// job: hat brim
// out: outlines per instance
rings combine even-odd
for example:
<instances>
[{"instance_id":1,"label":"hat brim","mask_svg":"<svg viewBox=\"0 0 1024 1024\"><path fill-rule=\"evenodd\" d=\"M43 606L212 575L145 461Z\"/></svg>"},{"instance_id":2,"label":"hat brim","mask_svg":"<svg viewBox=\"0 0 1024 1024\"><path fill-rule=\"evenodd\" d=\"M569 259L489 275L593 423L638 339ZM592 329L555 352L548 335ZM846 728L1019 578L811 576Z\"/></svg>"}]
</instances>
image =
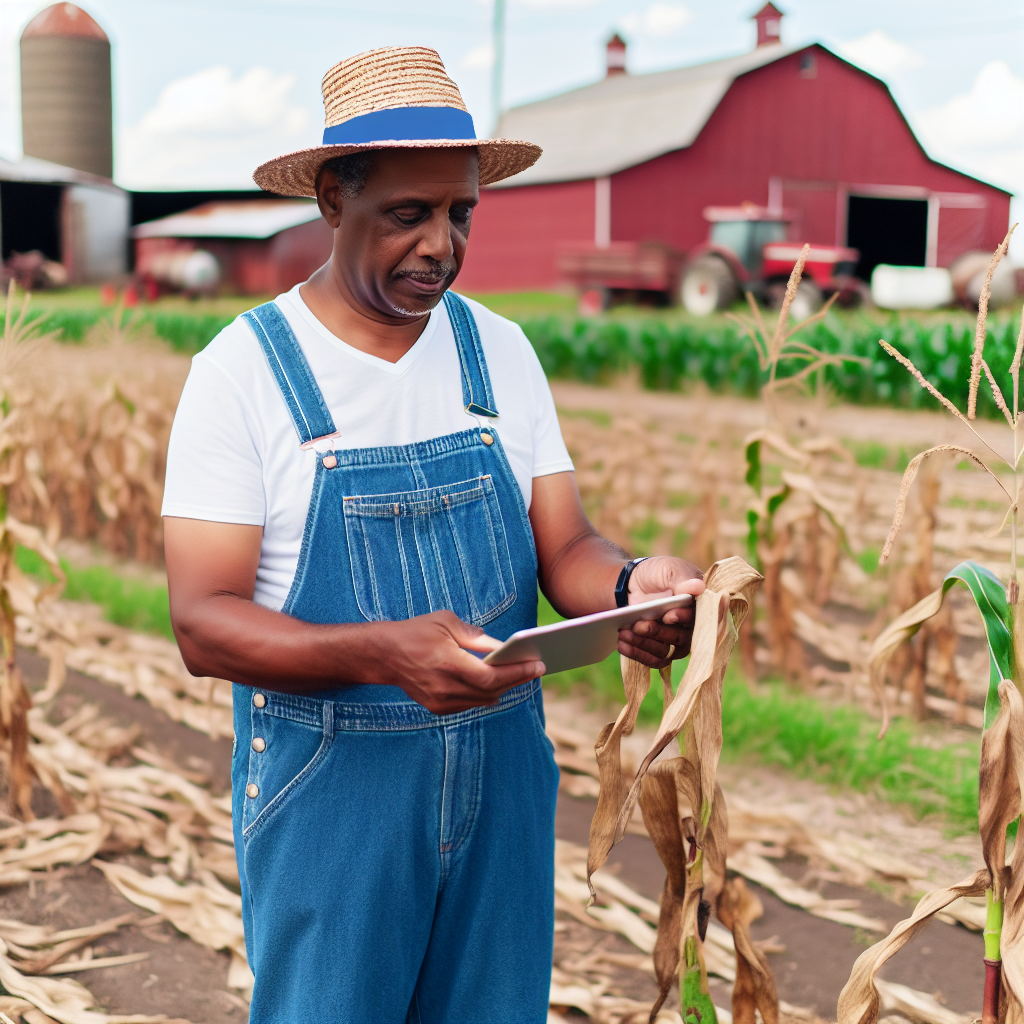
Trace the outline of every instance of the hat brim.
<instances>
[{"instance_id":1,"label":"hat brim","mask_svg":"<svg viewBox=\"0 0 1024 1024\"><path fill-rule=\"evenodd\" d=\"M477 148L479 155L479 184L483 186L505 179L532 166L543 152L539 146L525 141L502 139L461 139L457 140L389 140L358 144L324 145L297 151L268 161L257 168L252 177L260 188L280 195L314 197L316 177L325 162L338 157L358 152L387 149L450 148Z\"/></svg>"}]
</instances>

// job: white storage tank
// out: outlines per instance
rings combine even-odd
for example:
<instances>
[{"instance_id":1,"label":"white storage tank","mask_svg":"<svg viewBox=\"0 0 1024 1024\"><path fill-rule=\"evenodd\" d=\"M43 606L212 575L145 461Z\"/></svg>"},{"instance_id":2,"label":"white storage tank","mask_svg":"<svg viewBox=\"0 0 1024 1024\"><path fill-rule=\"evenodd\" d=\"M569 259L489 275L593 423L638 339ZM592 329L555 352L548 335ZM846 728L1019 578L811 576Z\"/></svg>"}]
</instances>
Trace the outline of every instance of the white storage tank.
<instances>
[{"instance_id":1,"label":"white storage tank","mask_svg":"<svg viewBox=\"0 0 1024 1024\"><path fill-rule=\"evenodd\" d=\"M903 309L932 309L947 305L955 300L950 270L944 268L932 267L897 266L879 263L874 269L871 276L871 298L876 305L884 309L898 310Z\"/></svg>"}]
</instances>

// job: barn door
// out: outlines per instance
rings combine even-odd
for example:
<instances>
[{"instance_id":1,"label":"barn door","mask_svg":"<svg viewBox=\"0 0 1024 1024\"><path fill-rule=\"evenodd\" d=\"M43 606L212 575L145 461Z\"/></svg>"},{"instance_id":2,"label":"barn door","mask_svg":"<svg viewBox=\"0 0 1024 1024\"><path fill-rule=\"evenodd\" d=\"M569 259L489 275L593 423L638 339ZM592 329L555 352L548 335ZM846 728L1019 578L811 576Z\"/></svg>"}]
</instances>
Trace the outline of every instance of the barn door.
<instances>
[{"instance_id":1,"label":"barn door","mask_svg":"<svg viewBox=\"0 0 1024 1024\"><path fill-rule=\"evenodd\" d=\"M879 264L922 267L926 265L928 221L928 201L924 198L882 198L874 196L850 195L848 201L846 245L859 250L860 256L856 271L857 276L866 281L870 280L873 269Z\"/></svg>"}]
</instances>

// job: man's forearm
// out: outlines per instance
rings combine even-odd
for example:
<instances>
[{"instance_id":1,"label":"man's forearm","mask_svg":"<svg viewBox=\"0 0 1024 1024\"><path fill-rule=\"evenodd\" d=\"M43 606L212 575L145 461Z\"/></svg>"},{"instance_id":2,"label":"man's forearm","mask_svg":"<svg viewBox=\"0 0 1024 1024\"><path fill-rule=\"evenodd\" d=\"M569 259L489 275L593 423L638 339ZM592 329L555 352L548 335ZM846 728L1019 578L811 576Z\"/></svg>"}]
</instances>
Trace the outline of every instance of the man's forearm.
<instances>
[{"instance_id":1,"label":"man's forearm","mask_svg":"<svg viewBox=\"0 0 1024 1024\"><path fill-rule=\"evenodd\" d=\"M209 597L189 610L188 616L175 618L175 631L185 664L194 675L208 675L286 693L309 693L333 687L377 681L373 654L387 639L379 634L390 624L374 623L327 625L307 623L236 596L218 595Z\"/></svg>"},{"instance_id":2,"label":"man's forearm","mask_svg":"<svg viewBox=\"0 0 1024 1024\"><path fill-rule=\"evenodd\" d=\"M624 564L631 556L621 548L594 532L586 532L562 549L541 572L540 582L542 590L555 609L565 617L574 617L613 608L615 583Z\"/></svg>"}]
</instances>

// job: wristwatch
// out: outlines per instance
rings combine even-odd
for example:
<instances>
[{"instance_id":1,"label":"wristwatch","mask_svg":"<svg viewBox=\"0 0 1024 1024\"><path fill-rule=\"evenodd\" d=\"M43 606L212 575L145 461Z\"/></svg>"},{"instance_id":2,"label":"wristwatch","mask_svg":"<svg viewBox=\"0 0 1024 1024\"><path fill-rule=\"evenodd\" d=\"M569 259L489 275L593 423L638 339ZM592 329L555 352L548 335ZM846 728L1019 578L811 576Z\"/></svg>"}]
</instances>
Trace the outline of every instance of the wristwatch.
<instances>
[{"instance_id":1,"label":"wristwatch","mask_svg":"<svg viewBox=\"0 0 1024 1024\"><path fill-rule=\"evenodd\" d=\"M622 608L628 605L629 597L629 583L633 572L637 565L646 559L647 556L632 559L624 565L618 577L614 591L616 607Z\"/></svg>"}]
</instances>

